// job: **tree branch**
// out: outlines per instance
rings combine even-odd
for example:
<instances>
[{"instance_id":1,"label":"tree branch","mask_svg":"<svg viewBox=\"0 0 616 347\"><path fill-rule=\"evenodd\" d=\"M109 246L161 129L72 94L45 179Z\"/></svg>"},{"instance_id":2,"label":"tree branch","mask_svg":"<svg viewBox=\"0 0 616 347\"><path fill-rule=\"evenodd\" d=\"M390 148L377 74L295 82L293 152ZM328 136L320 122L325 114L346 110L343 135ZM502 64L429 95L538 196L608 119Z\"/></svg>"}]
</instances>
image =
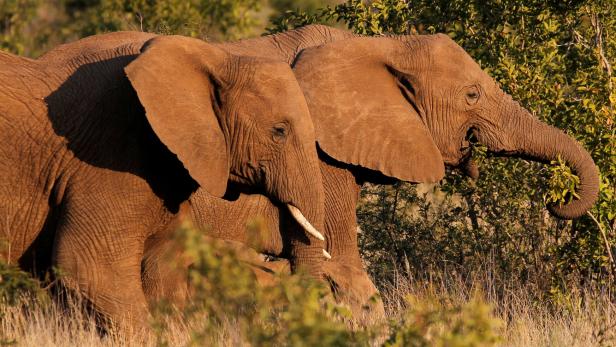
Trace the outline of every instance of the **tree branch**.
<instances>
[{"instance_id":1,"label":"tree branch","mask_svg":"<svg viewBox=\"0 0 616 347\"><path fill-rule=\"evenodd\" d=\"M587 213L597 225L602 236L607 252L610 261L611 269L611 273L613 277L616 272L616 264L613 257L610 244L604 229L603 228L601 224L593 214L589 211Z\"/></svg>"}]
</instances>

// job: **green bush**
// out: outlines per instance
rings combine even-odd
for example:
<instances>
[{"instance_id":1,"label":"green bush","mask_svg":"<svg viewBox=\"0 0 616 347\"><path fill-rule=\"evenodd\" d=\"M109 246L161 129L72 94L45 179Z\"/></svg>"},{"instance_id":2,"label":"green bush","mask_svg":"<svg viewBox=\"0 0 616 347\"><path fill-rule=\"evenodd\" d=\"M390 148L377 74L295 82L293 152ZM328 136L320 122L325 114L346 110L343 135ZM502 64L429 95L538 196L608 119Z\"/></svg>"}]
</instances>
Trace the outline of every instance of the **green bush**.
<instances>
[{"instance_id":1,"label":"green bush","mask_svg":"<svg viewBox=\"0 0 616 347\"><path fill-rule=\"evenodd\" d=\"M0 3L0 49L22 54L26 53L27 46L33 44L26 32L30 24L29 24L34 18L36 14L36 10L40 4L40 0L2 0Z\"/></svg>"},{"instance_id":2,"label":"green bush","mask_svg":"<svg viewBox=\"0 0 616 347\"><path fill-rule=\"evenodd\" d=\"M139 30L153 32L171 33L197 37L224 38L238 38L250 33L259 24L257 14L263 1L255 0L217 0L213 1L183 0L154 1L136 0L100 0L94 1L72 0L64 1L65 10L71 20L67 21L70 30L81 36L91 35L108 31L127 30Z\"/></svg>"},{"instance_id":3,"label":"green bush","mask_svg":"<svg viewBox=\"0 0 616 347\"><path fill-rule=\"evenodd\" d=\"M302 0L296 1L280 0L110 0L0 0L0 48L25 56L35 57L59 44L91 35L122 30L143 31L167 34L177 34L217 41L258 36L267 25L269 17L276 16L288 8L310 10L335 2L334 0Z\"/></svg>"},{"instance_id":4,"label":"green bush","mask_svg":"<svg viewBox=\"0 0 616 347\"><path fill-rule=\"evenodd\" d=\"M17 266L4 263L0 261L0 305L6 304L11 305L15 305L24 297L29 297L44 300L46 294L41 288L39 281L34 279L31 275L20 270Z\"/></svg>"},{"instance_id":5,"label":"green bush","mask_svg":"<svg viewBox=\"0 0 616 347\"><path fill-rule=\"evenodd\" d=\"M186 223L178 232L177 240L185 251L178 261L190 263L188 276L192 289L192 296L187 305L180 312L186 322L198 322L191 325L191 345L210 345L220 342L220 331L237 331L239 336L224 336L226 343L247 344L254 346L368 346L379 345L386 340L385 346L488 346L498 341L499 320L492 317L489 306L477 297L467 303L461 304L410 297L401 319L394 319L388 324L383 323L367 326L356 323L347 308L334 303L333 298L323 284L301 274L292 276L281 274L276 275L272 284L266 287L258 285L249 264L241 259L241 249L231 247L222 241L205 237L208 231L198 231ZM161 339L159 345L167 345L167 341L163 340L166 319L173 310L161 309L155 326Z\"/></svg>"},{"instance_id":6,"label":"green bush","mask_svg":"<svg viewBox=\"0 0 616 347\"><path fill-rule=\"evenodd\" d=\"M494 346L501 340L498 334L498 330L503 323L492 316L490 307L477 295L468 302L461 304L455 304L444 302L435 298L425 299L408 296L407 301L409 308L404 312L400 322L394 322L392 331L384 346L391 347L400 347L404 346L413 347L460 347L483 346Z\"/></svg>"},{"instance_id":7,"label":"green bush","mask_svg":"<svg viewBox=\"0 0 616 347\"><path fill-rule=\"evenodd\" d=\"M237 330L242 341L254 346L311 346L315 345L330 346L344 346L355 343L363 346L369 334L363 330L355 331L349 330L345 322L350 314L347 309L333 303L331 295L324 285L300 274L292 276L277 274L272 285L263 287L258 284L249 264L241 260L236 248L229 247L225 242L205 237L207 231L199 231L186 224L178 232L178 240L185 251L181 261L190 263L188 274L192 295L189 303L181 312L185 320L200 323L192 327L191 337L194 344L213 344L222 326L230 325ZM160 331L161 327L160 320L156 326Z\"/></svg>"}]
</instances>

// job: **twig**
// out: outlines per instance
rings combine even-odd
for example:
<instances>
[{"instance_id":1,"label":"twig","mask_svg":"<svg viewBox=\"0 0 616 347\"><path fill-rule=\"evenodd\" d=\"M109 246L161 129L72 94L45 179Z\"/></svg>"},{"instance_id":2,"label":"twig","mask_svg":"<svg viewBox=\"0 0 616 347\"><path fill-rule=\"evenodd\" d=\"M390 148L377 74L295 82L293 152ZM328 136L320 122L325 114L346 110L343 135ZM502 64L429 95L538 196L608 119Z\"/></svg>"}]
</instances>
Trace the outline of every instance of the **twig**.
<instances>
[{"instance_id":1,"label":"twig","mask_svg":"<svg viewBox=\"0 0 616 347\"><path fill-rule=\"evenodd\" d=\"M587 213L592 219L595 222L599 229L603 238L610 262L612 275L613 277L616 272L616 264L613 257L610 244L604 229L603 228L601 224L593 214L589 211Z\"/></svg>"},{"instance_id":2,"label":"twig","mask_svg":"<svg viewBox=\"0 0 616 347\"><path fill-rule=\"evenodd\" d=\"M141 13L142 12L137 12L137 15L139 19L140 26L140 30L141 32L145 31L143 29L143 19L144 19Z\"/></svg>"},{"instance_id":3,"label":"twig","mask_svg":"<svg viewBox=\"0 0 616 347\"><path fill-rule=\"evenodd\" d=\"M572 43L577 44L579 44L584 47L586 48L590 48L590 46L584 42L586 41L584 37L578 32L574 29L572 29L573 38L574 42Z\"/></svg>"},{"instance_id":4,"label":"twig","mask_svg":"<svg viewBox=\"0 0 616 347\"><path fill-rule=\"evenodd\" d=\"M603 47L603 31L598 14L592 12L591 19L591 23L595 31L595 40L596 46L598 50L598 54L602 64L602 67L605 69L608 76L608 86L611 92L612 86L612 80L611 82L612 70L611 66L605 55Z\"/></svg>"}]
</instances>

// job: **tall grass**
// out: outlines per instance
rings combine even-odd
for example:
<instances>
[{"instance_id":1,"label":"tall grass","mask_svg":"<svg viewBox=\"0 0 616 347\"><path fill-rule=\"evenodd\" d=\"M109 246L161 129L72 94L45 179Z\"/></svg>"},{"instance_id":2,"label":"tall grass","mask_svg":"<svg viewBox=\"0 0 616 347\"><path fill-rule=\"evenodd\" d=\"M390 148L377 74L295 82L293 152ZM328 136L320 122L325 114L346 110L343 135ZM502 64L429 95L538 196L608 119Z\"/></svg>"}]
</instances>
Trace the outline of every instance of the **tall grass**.
<instances>
[{"instance_id":1,"label":"tall grass","mask_svg":"<svg viewBox=\"0 0 616 347\"><path fill-rule=\"evenodd\" d=\"M381 293L389 319L398 319L402 312L409 309L409 296L416 303L436 301L443 306L461 306L471 303L477 303L477 296L481 298L479 305L486 303L492 308L491 316L502 324L495 329L500 339L497 346L616 346L616 305L613 295L608 288L578 288L556 302L545 301L537 299L537 289L533 286L524 286L514 279L508 281L496 280L493 272L489 268L467 278L455 273L443 272L438 273L432 272L430 277L421 279L414 278L399 271L394 281L381 285Z\"/></svg>"},{"instance_id":2,"label":"tall grass","mask_svg":"<svg viewBox=\"0 0 616 347\"><path fill-rule=\"evenodd\" d=\"M420 280L401 274L392 283L382 284L382 296L390 322L374 329L372 334L348 335L348 345L380 345L389 339L391 345L431 346L435 345L480 346L494 345L513 346L616 346L616 306L610 293L599 288L589 288L572 293L559 304L549 304L536 300L532 288L517 286L513 280L505 286L495 283L489 271L465 279L452 273L435 274L430 278ZM112 331L102 335L97 329L95 319L83 312L81 299L72 297L65 304L47 303L22 297L15 305L0 305L0 345L35 346L143 346L168 345L172 346L201 345L241 346L296 345L303 338L310 342L313 334L323 334L324 327L307 324L299 317L289 318L288 313L294 309L289 307L263 319L274 319L268 322L245 321L243 316L232 316L211 322L206 311L188 315L179 313L156 317L152 333L146 336L128 335ZM262 329L269 324L295 325L295 343L286 339L291 336L288 331L276 330L283 333L271 340L255 338L239 327L251 322L250 329ZM396 336L406 336L408 342L396 343ZM294 291L298 283L287 282L288 289ZM322 345L346 345L337 340L328 340L332 343ZM367 332L366 328L356 325L354 330ZM346 320L345 325L349 330L354 322ZM339 321L339 318L320 316Z\"/></svg>"}]
</instances>

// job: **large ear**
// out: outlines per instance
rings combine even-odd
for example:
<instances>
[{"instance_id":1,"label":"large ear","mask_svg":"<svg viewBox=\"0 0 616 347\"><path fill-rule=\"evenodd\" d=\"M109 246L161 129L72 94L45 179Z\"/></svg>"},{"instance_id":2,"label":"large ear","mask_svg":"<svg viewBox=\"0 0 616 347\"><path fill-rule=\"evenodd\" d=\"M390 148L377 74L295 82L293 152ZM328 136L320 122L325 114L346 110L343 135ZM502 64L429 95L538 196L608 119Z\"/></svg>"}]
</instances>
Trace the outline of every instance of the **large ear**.
<instances>
[{"instance_id":1,"label":"large ear","mask_svg":"<svg viewBox=\"0 0 616 347\"><path fill-rule=\"evenodd\" d=\"M304 92L315 127L318 142L321 149L336 160L379 171L388 176L411 182L436 182L444 177L444 164L440 153L427 128L415 109L411 99L414 92L411 86L405 87L397 77L396 67L392 59L394 47L399 48L395 43L388 42L386 38L354 38L304 50L295 62L294 70L299 83Z\"/></svg>"},{"instance_id":2,"label":"large ear","mask_svg":"<svg viewBox=\"0 0 616 347\"><path fill-rule=\"evenodd\" d=\"M231 57L223 51L200 40L177 36L161 36L148 41L137 58L126 67L125 71L145 110L147 120L158 137L180 160L193 178L210 194L221 197L225 194L229 171L229 149L217 115L217 90L222 82L221 73Z\"/></svg>"}]
</instances>

